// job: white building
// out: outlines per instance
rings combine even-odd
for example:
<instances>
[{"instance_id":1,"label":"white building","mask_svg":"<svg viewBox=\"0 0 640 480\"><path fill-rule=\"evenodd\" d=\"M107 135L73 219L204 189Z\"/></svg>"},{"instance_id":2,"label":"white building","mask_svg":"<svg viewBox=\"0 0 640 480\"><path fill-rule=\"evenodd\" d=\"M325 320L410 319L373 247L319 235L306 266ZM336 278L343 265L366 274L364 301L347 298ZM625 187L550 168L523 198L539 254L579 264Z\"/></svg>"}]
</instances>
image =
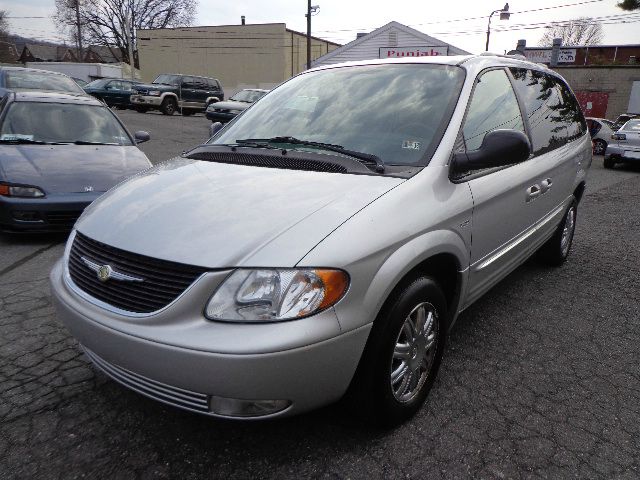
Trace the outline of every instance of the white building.
<instances>
[{"instance_id":1,"label":"white building","mask_svg":"<svg viewBox=\"0 0 640 480\"><path fill-rule=\"evenodd\" d=\"M468 55L468 52L397 22L393 21L367 34L359 34L355 40L334 50L312 62L312 67L327 65L348 61L352 61L385 58L411 57L441 55Z\"/></svg>"}]
</instances>

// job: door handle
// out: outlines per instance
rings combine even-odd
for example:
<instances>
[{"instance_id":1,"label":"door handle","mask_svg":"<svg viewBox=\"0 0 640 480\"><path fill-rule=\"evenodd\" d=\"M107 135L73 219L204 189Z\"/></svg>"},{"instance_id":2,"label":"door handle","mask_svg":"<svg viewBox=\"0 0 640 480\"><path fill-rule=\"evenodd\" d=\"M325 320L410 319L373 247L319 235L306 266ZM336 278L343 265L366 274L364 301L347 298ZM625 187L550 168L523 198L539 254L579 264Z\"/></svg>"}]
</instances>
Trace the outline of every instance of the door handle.
<instances>
[{"instance_id":1,"label":"door handle","mask_svg":"<svg viewBox=\"0 0 640 480\"><path fill-rule=\"evenodd\" d=\"M546 193L547 191L551 189L552 185L552 181L551 178L546 178L548 179L543 180L540 185L541 193L542 194Z\"/></svg>"},{"instance_id":2,"label":"door handle","mask_svg":"<svg viewBox=\"0 0 640 480\"><path fill-rule=\"evenodd\" d=\"M533 200L538 197L541 193L541 189L540 189L539 185L535 184L528 188L526 192L527 193L526 197L526 201L529 202Z\"/></svg>"}]
</instances>

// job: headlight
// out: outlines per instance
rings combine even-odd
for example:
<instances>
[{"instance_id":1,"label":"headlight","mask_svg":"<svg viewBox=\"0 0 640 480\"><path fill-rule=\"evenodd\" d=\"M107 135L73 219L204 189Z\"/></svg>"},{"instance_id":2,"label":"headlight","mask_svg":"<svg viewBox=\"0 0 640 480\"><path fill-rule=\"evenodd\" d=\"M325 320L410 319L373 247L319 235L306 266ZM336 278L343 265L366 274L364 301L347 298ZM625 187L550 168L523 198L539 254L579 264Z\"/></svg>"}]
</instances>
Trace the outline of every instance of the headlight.
<instances>
[{"instance_id":1,"label":"headlight","mask_svg":"<svg viewBox=\"0 0 640 480\"><path fill-rule=\"evenodd\" d=\"M44 197L45 195L43 191L37 187L27 186L19 186L0 184L0 195L14 197L24 197L35 198Z\"/></svg>"},{"instance_id":2,"label":"headlight","mask_svg":"<svg viewBox=\"0 0 640 480\"><path fill-rule=\"evenodd\" d=\"M212 320L239 322L264 322L288 320L305 317L330 307L339 301L347 291L349 280L347 273L340 270L318 269L262 269L250 270L238 269L223 281L206 306L205 315Z\"/></svg>"},{"instance_id":3,"label":"headlight","mask_svg":"<svg viewBox=\"0 0 640 480\"><path fill-rule=\"evenodd\" d=\"M148 95L153 96L160 96L161 94L161 92L157 90L152 90L148 92Z\"/></svg>"}]
</instances>

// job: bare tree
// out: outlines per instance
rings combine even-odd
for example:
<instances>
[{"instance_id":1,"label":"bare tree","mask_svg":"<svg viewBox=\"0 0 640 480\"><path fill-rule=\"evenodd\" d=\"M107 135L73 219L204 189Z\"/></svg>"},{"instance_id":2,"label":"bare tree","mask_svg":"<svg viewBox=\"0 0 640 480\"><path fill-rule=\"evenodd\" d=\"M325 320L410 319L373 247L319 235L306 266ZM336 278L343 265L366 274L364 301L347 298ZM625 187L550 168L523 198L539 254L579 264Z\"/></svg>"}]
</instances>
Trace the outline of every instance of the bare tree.
<instances>
[{"instance_id":1,"label":"bare tree","mask_svg":"<svg viewBox=\"0 0 640 480\"><path fill-rule=\"evenodd\" d=\"M553 38L561 38L563 45L571 46L590 45L598 45L603 39L604 35L602 26L599 22L595 22L587 17L580 18L561 22L554 22L547 29L543 35L539 43L543 46L553 46Z\"/></svg>"},{"instance_id":2,"label":"bare tree","mask_svg":"<svg viewBox=\"0 0 640 480\"><path fill-rule=\"evenodd\" d=\"M9 31L8 33L9 27L7 19L8 15L8 11L4 10L0 10L0 39L7 38L9 33Z\"/></svg>"},{"instance_id":3,"label":"bare tree","mask_svg":"<svg viewBox=\"0 0 640 480\"><path fill-rule=\"evenodd\" d=\"M107 47L114 53L118 50L124 62L130 63L133 56L135 68L139 68L135 47L131 45L131 38L134 30L173 27L190 25L193 21L198 0L55 0L56 8L56 13L55 17L61 30L77 42L78 20L80 24L81 40L86 45L93 44ZM76 2L79 2L79 12L76 12Z\"/></svg>"},{"instance_id":4,"label":"bare tree","mask_svg":"<svg viewBox=\"0 0 640 480\"><path fill-rule=\"evenodd\" d=\"M624 0L619 3L616 5L620 8L627 11L640 10L640 0Z\"/></svg>"}]
</instances>

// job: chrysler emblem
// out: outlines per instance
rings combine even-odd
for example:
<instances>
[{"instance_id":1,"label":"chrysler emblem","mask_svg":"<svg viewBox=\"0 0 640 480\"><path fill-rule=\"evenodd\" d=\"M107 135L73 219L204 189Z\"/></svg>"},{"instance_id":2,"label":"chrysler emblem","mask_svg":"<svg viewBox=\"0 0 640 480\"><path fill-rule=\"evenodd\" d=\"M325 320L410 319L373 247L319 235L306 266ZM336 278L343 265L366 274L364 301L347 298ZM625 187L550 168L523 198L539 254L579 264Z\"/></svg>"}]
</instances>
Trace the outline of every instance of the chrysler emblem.
<instances>
[{"instance_id":1,"label":"chrysler emblem","mask_svg":"<svg viewBox=\"0 0 640 480\"><path fill-rule=\"evenodd\" d=\"M105 282L111 278L112 269L111 266L107 265L103 265L98 268L97 275L99 280L103 282Z\"/></svg>"},{"instance_id":2,"label":"chrysler emblem","mask_svg":"<svg viewBox=\"0 0 640 480\"><path fill-rule=\"evenodd\" d=\"M79 257L85 265L91 270L96 273L98 280L104 283L111 279L115 280L131 282L144 282L144 278L137 277L119 272L115 270L109 265L101 265L83 256Z\"/></svg>"}]
</instances>

